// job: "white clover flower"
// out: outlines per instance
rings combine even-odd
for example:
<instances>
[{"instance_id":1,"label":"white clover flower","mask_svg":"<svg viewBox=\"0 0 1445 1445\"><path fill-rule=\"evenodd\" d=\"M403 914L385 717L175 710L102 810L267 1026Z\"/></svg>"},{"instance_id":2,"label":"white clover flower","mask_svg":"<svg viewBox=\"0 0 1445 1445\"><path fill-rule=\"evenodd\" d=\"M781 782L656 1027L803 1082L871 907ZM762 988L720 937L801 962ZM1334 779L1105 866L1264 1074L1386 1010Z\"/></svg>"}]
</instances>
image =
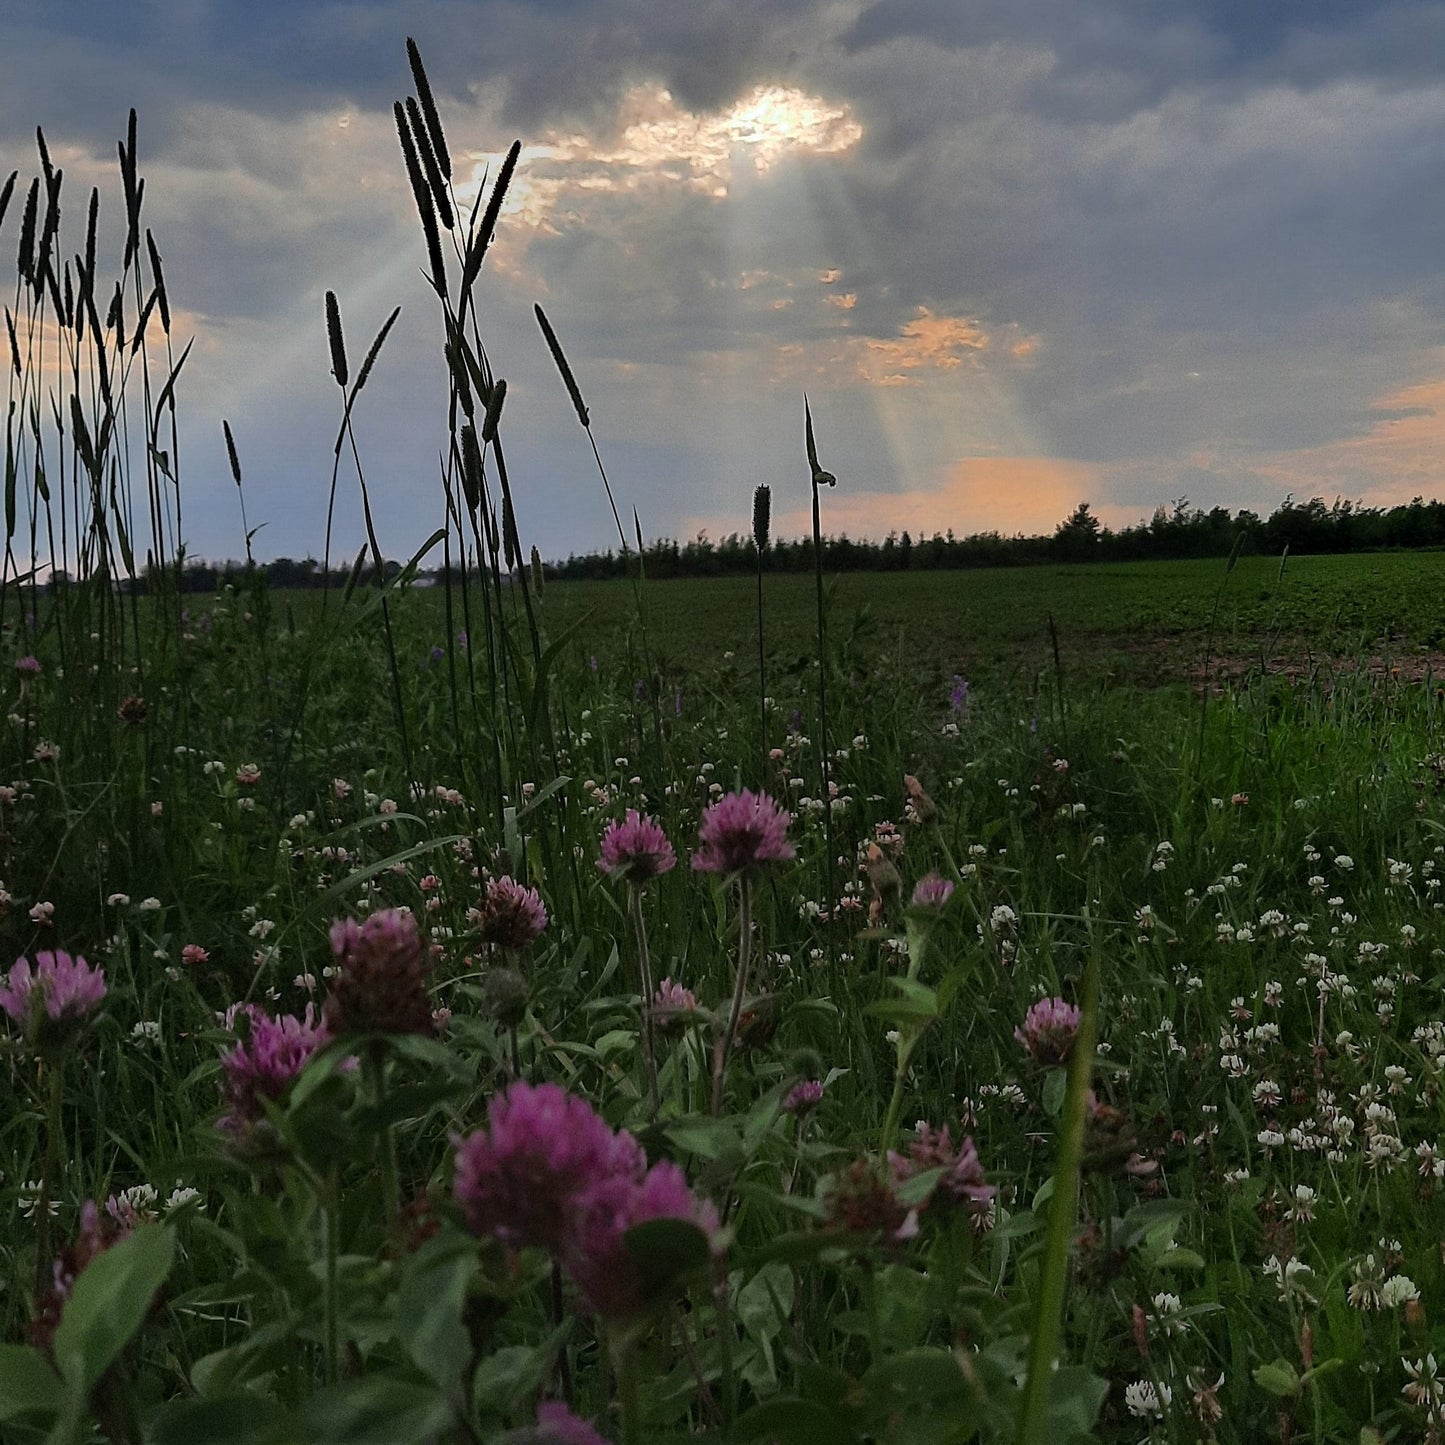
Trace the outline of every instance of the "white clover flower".
<instances>
[{"instance_id":1,"label":"white clover flower","mask_svg":"<svg viewBox=\"0 0 1445 1445\"><path fill-rule=\"evenodd\" d=\"M1416 1301L1420 1298L1420 1291L1413 1281L1406 1276L1397 1274L1386 1280L1381 1290L1381 1298L1384 1308L1393 1308L1409 1302Z\"/></svg>"},{"instance_id":2,"label":"white clover flower","mask_svg":"<svg viewBox=\"0 0 1445 1445\"><path fill-rule=\"evenodd\" d=\"M1157 1387L1153 1381L1145 1379L1130 1383L1125 1390L1125 1404L1131 1414L1141 1419L1162 1419L1166 1410L1172 1403L1172 1389L1161 1381Z\"/></svg>"}]
</instances>

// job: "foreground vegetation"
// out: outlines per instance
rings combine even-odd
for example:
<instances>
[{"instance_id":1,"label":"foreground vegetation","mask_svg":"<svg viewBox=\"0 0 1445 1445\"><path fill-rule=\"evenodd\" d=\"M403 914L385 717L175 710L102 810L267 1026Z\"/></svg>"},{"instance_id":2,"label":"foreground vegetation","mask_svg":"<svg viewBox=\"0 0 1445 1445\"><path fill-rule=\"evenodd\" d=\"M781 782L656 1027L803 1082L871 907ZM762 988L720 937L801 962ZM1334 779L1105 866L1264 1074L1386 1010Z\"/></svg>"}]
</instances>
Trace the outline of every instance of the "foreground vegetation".
<instances>
[{"instance_id":1,"label":"foreground vegetation","mask_svg":"<svg viewBox=\"0 0 1445 1445\"><path fill-rule=\"evenodd\" d=\"M447 589L415 588L415 564L389 577L375 537L342 588L306 600L270 591L255 567L211 596L185 595L166 427L176 377L130 401L146 425L121 428L123 359L168 346L158 254L141 232L133 134L121 151L131 237L110 317L55 278L46 158L20 255L27 337L6 441L15 479L0 607L6 658L0 749L0 926L5 932L0 1428L14 1441L524 1442L1438 1439L1445 1428L1442 1153L1441 696L1392 653L1430 647L1423 608L1322 615L1304 583L1331 567L1120 572L1112 606L1080 607L1069 570L1025 596L1012 573L976 573L943 592L921 636L887 583L855 595L629 583L617 599L529 581L498 444L502 401L470 305L508 169L483 214L442 226L446 149L414 55L418 96L399 115L443 316L457 422L435 548L465 563ZM1149 632L1173 649L1142 686L1100 686L1101 639ZM55 324L84 384L51 410L38 349ZM49 594L24 575L67 518L75 580ZM359 393L332 298L328 333L347 412ZM148 516L155 585L131 594L137 513ZM1272 669L1275 637L1306 659L1295 673ZM581 423L582 393L546 327ZM830 483L807 432L814 495ZM1300 643L1356 664L1315 668Z\"/></svg>"}]
</instances>

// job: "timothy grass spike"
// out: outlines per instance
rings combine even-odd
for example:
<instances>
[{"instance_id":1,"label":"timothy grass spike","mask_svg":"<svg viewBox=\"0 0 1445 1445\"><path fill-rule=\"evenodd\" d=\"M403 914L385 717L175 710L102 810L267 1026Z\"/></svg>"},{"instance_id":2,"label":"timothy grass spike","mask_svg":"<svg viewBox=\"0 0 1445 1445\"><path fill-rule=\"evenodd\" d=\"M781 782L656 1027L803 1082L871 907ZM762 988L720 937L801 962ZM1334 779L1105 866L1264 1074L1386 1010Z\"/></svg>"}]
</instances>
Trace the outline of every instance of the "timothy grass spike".
<instances>
[{"instance_id":1,"label":"timothy grass spike","mask_svg":"<svg viewBox=\"0 0 1445 1445\"><path fill-rule=\"evenodd\" d=\"M507 384L504 378L498 378L492 387L483 423L481 438L484 444L491 444L496 440L500 416L507 392Z\"/></svg>"},{"instance_id":2,"label":"timothy grass spike","mask_svg":"<svg viewBox=\"0 0 1445 1445\"><path fill-rule=\"evenodd\" d=\"M12 171L0 191L0 223L2 223L14 190L19 171Z\"/></svg>"},{"instance_id":3,"label":"timothy grass spike","mask_svg":"<svg viewBox=\"0 0 1445 1445\"><path fill-rule=\"evenodd\" d=\"M334 291L328 289L325 295L326 324L332 364L332 373L339 386L346 388L349 375L338 300Z\"/></svg>"},{"instance_id":4,"label":"timothy grass spike","mask_svg":"<svg viewBox=\"0 0 1445 1445\"><path fill-rule=\"evenodd\" d=\"M154 242L151 231L147 228L145 234L146 245L152 269L157 302L164 332L168 336L170 332L170 316L167 294L158 250Z\"/></svg>"},{"instance_id":5,"label":"timothy grass spike","mask_svg":"<svg viewBox=\"0 0 1445 1445\"><path fill-rule=\"evenodd\" d=\"M760 485L755 488L753 503L753 536L755 547L760 555L768 549L770 542L771 492L768 485Z\"/></svg>"},{"instance_id":6,"label":"timothy grass spike","mask_svg":"<svg viewBox=\"0 0 1445 1445\"><path fill-rule=\"evenodd\" d=\"M223 429L230 468L235 483L239 489L242 482L242 475L237 451L231 427L228 420L223 419Z\"/></svg>"},{"instance_id":7,"label":"timothy grass spike","mask_svg":"<svg viewBox=\"0 0 1445 1445\"><path fill-rule=\"evenodd\" d=\"M469 251L463 277L463 291L467 290L479 272L487 250L492 240L502 204L520 154L521 144L519 140L514 140L500 168L475 238Z\"/></svg>"},{"instance_id":8,"label":"timothy grass spike","mask_svg":"<svg viewBox=\"0 0 1445 1445\"><path fill-rule=\"evenodd\" d=\"M408 57L431 147L445 177L450 180L453 174L451 158L447 146L435 101L416 41L408 36L406 43Z\"/></svg>"},{"instance_id":9,"label":"timothy grass spike","mask_svg":"<svg viewBox=\"0 0 1445 1445\"><path fill-rule=\"evenodd\" d=\"M534 304L534 311L547 344L571 399L582 427L589 428L590 422L588 410L583 401L579 386L563 352L554 330L540 304Z\"/></svg>"},{"instance_id":10,"label":"timothy grass spike","mask_svg":"<svg viewBox=\"0 0 1445 1445\"><path fill-rule=\"evenodd\" d=\"M40 177L34 177L29 188L22 216L17 257L17 268L25 281L32 281L34 273L34 253L40 182Z\"/></svg>"},{"instance_id":11,"label":"timothy grass spike","mask_svg":"<svg viewBox=\"0 0 1445 1445\"><path fill-rule=\"evenodd\" d=\"M420 110L414 98L408 97L405 104L409 122L417 150L442 225L449 231L453 229L454 218L446 183L432 145Z\"/></svg>"}]
</instances>

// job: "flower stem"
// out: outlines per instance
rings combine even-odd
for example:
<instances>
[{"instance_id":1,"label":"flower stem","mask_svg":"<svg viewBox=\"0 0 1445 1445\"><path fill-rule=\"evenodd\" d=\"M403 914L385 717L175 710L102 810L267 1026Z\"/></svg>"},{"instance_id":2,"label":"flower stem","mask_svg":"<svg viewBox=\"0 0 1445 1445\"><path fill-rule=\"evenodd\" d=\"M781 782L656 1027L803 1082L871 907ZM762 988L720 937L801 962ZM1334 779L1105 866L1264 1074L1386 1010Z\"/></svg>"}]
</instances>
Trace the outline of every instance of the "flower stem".
<instances>
[{"instance_id":1,"label":"flower stem","mask_svg":"<svg viewBox=\"0 0 1445 1445\"><path fill-rule=\"evenodd\" d=\"M744 872L739 878L739 921L740 935L738 961L734 992L727 1023L724 1030L716 1039L713 1052L711 1113L716 1117L721 1116L724 1097L726 1072L745 995L750 964L751 942L751 903L750 880Z\"/></svg>"},{"instance_id":2,"label":"flower stem","mask_svg":"<svg viewBox=\"0 0 1445 1445\"><path fill-rule=\"evenodd\" d=\"M617 1376L621 1422L620 1439L621 1445L636 1445L640 1438L640 1383L637 1353L634 1340L628 1337L613 1341L614 1366Z\"/></svg>"},{"instance_id":3,"label":"flower stem","mask_svg":"<svg viewBox=\"0 0 1445 1445\"><path fill-rule=\"evenodd\" d=\"M395 1141L390 1124L383 1123L380 1127L378 1154L384 1212L388 1235L394 1230L398 1216L398 1185ZM383 1105L385 1093L385 1057L382 1046L377 1046L366 1052L364 1064L368 1101L379 1114Z\"/></svg>"},{"instance_id":4,"label":"flower stem","mask_svg":"<svg viewBox=\"0 0 1445 1445\"><path fill-rule=\"evenodd\" d=\"M629 888L630 913L637 944L642 998L640 1037L644 1062L650 1122L656 1121L660 1105L656 1053L655 1026L652 1008L654 992L645 924L641 901L641 889L632 884Z\"/></svg>"},{"instance_id":5,"label":"flower stem","mask_svg":"<svg viewBox=\"0 0 1445 1445\"><path fill-rule=\"evenodd\" d=\"M46 1134L37 1209L36 1297L38 1301L50 1284L52 1260L51 1231L51 1201L54 1188L63 1098L63 1055L46 1065L49 1071L46 1110Z\"/></svg>"},{"instance_id":6,"label":"flower stem","mask_svg":"<svg viewBox=\"0 0 1445 1445\"><path fill-rule=\"evenodd\" d=\"M334 1164L327 1175L323 1214L325 1234L325 1269L324 1292L325 1332L325 1379L328 1384L335 1384L339 1377L339 1215L340 1211L338 1169Z\"/></svg>"},{"instance_id":7,"label":"flower stem","mask_svg":"<svg viewBox=\"0 0 1445 1445\"><path fill-rule=\"evenodd\" d=\"M1099 981L1098 949L1096 944L1086 965L1081 1019L1068 1066L1068 1083L1060 1127L1059 1150L1044 1259L1039 1282L1039 1295L1032 1323L1028 1369L1017 1440L1023 1445L1039 1445L1047 1438L1049 1391L1059 1342L1069 1271L1070 1249L1076 1225L1087 1105L1097 1026Z\"/></svg>"}]
</instances>

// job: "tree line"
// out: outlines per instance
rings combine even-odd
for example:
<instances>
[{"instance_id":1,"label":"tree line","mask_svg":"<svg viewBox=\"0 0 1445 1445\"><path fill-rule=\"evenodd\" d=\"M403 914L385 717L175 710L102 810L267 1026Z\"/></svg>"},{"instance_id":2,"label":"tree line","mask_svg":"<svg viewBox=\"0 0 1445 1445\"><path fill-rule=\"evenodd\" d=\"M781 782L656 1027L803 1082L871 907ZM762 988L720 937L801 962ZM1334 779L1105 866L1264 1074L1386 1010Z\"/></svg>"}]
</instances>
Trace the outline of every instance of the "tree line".
<instances>
[{"instance_id":1,"label":"tree line","mask_svg":"<svg viewBox=\"0 0 1445 1445\"><path fill-rule=\"evenodd\" d=\"M1183 497L1132 526L1111 531L1084 500L1049 534L1007 536L995 530L958 536L954 529L927 535L893 531L879 541L828 535L823 539L824 567L833 572L965 569L1065 562L1108 562L1223 557L1236 550L1263 555L1329 553L1445 547L1445 502L1418 497L1391 508L1368 507L1340 498L1328 506L1320 497L1296 503L1291 495L1266 519L1249 510L1199 509ZM664 537L647 544L641 553L646 575L657 578L751 575L758 568L754 537L734 532L714 541L704 533L685 543ZM282 558L254 564L273 588L345 588L352 575L352 564L324 569L317 559ZM545 579L602 580L627 576L636 565L637 553L606 550L574 555L542 565ZM251 564L186 559L179 577L182 592L211 592L249 577ZM811 537L771 540L763 555L764 570L780 573L812 571L814 563ZM388 580L401 570L400 562L385 560L382 573ZM445 582L442 569L421 574L422 582ZM375 582L374 569L368 562L357 580ZM137 592L147 589L144 573L132 584Z\"/></svg>"}]
</instances>

